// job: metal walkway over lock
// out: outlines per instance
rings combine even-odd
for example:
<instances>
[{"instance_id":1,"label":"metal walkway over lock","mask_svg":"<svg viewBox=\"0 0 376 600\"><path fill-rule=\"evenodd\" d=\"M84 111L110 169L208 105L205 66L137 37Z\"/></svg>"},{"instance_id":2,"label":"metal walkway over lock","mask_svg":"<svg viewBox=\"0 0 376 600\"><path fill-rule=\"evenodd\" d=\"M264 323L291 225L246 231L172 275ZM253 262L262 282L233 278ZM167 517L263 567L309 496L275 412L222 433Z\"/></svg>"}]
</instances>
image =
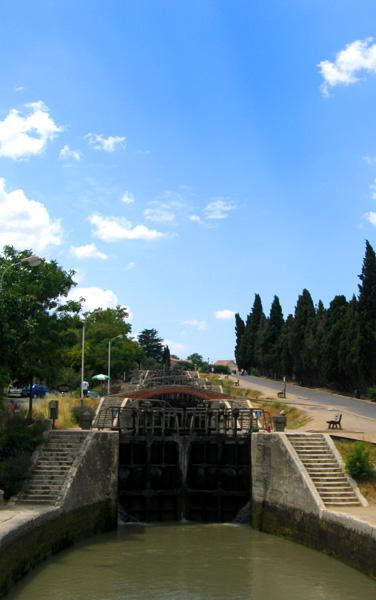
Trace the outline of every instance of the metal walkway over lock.
<instances>
[{"instance_id":1,"label":"metal walkway over lock","mask_svg":"<svg viewBox=\"0 0 376 600\"><path fill-rule=\"evenodd\" d=\"M240 408L178 408L166 407L162 408L148 407L131 407L107 406L98 417L95 428L104 429L111 423L111 428L119 430L121 434L137 436L151 435L156 436L171 435L175 434L184 436L189 435L216 435L220 434L231 437L244 436L265 428L266 418L264 411L251 409Z\"/></svg>"}]
</instances>

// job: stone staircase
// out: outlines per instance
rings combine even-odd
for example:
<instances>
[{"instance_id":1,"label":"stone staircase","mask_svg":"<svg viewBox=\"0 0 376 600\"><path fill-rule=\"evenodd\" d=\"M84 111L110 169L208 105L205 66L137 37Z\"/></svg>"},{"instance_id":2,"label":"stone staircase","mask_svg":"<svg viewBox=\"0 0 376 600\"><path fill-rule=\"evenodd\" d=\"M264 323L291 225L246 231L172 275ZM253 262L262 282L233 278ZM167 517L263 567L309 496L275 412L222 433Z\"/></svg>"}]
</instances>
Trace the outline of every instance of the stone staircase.
<instances>
[{"instance_id":1,"label":"stone staircase","mask_svg":"<svg viewBox=\"0 0 376 600\"><path fill-rule=\"evenodd\" d=\"M31 477L26 484L24 489L18 497L17 503L38 504L55 504L60 498L65 481L80 448L87 435L87 432L83 432L79 431L50 431L48 438L47 443L39 449L36 461L33 467Z\"/></svg>"},{"instance_id":2,"label":"stone staircase","mask_svg":"<svg viewBox=\"0 0 376 600\"><path fill-rule=\"evenodd\" d=\"M360 506L361 504L343 468L322 434L287 434L288 439L297 453L316 488L325 506Z\"/></svg>"},{"instance_id":3,"label":"stone staircase","mask_svg":"<svg viewBox=\"0 0 376 600\"><path fill-rule=\"evenodd\" d=\"M111 429L113 421L111 409L113 407L121 407L124 400L124 395L119 396L112 396L104 397L101 401L98 407L92 423L92 428L101 429Z\"/></svg>"}]
</instances>

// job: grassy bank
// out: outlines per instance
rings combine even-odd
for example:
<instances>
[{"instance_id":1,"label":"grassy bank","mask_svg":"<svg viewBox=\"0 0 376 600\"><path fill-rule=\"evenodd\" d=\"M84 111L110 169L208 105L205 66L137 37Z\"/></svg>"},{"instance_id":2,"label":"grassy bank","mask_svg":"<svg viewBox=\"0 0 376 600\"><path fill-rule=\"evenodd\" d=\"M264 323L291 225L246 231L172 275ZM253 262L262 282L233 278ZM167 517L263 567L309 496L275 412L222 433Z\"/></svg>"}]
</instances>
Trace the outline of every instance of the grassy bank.
<instances>
[{"instance_id":1,"label":"grassy bank","mask_svg":"<svg viewBox=\"0 0 376 600\"><path fill-rule=\"evenodd\" d=\"M357 481L360 491L371 504L376 504L376 445L366 442L361 442L369 451L370 461L373 467L374 471L368 478L362 481ZM345 463L356 441L350 440L339 440L337 441L333 440Z\"/></svg>"}]
</instances>

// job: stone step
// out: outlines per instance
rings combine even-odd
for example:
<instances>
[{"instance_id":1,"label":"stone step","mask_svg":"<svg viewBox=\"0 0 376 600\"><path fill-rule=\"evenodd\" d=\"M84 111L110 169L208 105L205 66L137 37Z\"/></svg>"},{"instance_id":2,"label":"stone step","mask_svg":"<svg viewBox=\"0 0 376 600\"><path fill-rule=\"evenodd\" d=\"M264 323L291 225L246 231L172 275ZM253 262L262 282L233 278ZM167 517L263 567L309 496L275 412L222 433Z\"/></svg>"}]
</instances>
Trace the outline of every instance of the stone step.
<instances>
[{"instance_id":1,"label":"stone step","mask_svg":"<svg viewBox=\"0 0 376 600\"><path fill-rule=\"evenodd\" d=\"M326 501L323 503L327 506L360 506L360 502L357 500L352 501L348 500L350 501Z\"/></svg>"},{"instance_id":2,"label":"stone step","mask_svg":"<svg viewBox=\"0 0 376 600\"><path fill-rule=\"evenodd\" d=\"M58 496L56 495L46 495L28 494L24 494L26 495L20 497L20 501L22 502L41 503L45 502L48 503L54 503L56 500Z\"/></svg>"},{"instance_id":3,"label":"stone step","mask_svg":"<svg viewBox=\"0 0 376 600\"><path fill-rule=\"evenodd\" d=\"M340 493L345 492L354 493L353 490L348 484L342 485L326 483L324 484L316 484L316 488L321 492L329 492L334 491Z\"/></svg>"},{"instance_id":4,"label":"stone step","mask_svg":"<svg viewBox=\"0 0 376 600\"><path fill-rule=\"evenodd\" d=\"M50 463L45 463L47 464L43 464L35 465L33 472L33 474L38 472L39 473L50 473L63 474L68 470L71 468L71 464L61 465L56 466Z\"/></svg>"},{"instance_id":5,"label":"stone step","mask_svg":"<svg viewBox=\"0 0 376 600\"><path fill-rule=\"evenodd\" d=\"M329 499L330 500L334 499L345 500L355 500L356 498L355 494L353 493L339 492L340 493L332 492L321 492L320 495L323 500Z\"/></svg>"}]
</instances>

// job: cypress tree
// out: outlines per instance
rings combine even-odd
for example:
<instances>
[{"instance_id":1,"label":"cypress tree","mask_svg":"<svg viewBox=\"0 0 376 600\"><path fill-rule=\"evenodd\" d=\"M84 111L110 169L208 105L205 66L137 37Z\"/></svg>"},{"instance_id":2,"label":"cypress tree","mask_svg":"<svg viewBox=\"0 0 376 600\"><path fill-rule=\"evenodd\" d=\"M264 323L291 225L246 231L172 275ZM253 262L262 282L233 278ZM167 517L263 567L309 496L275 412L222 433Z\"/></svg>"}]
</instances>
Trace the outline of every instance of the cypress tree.
<instances>
[{"instance_id":1,"label":"cypress tree","mask_svg":"<svg viewBox=\"0 0 376 600\"><path fill-rule=\"evenodd\" d=\"M241 340L240 349L241 355L244 359L245 368L248 372L257 367L257 362L255 354L255 350L257 335L261 325L265 318L263 311L261 299L259 294L255 294L255 300L251 312L247 317L244 333Z\"/></svg>"},{"instance_id":2,"label":"cypress tree","mask_svg":"<svg viewBox=\"0 0 376 600\"><path fill-rule=\"evenodd\" d=\"M282 339L281 339L284 322L282 310L278 296L274 296L273 302L271 306L269 317L266 321L266 325L261 345L263 357L264 372L270 376L276 378L281 377L282 373Z\"/></svg>"},{"instance_id":3,"label":"cypress tree","mask_svg":"<svg viewBox=\"0 0 376 600\"><path fill-rule=\"evenodd\" d=\"M312 364L313 330L315 315L315 310L311 295L307 289L304 289L302 293L298 298L295 313L294 322L292 327L291 344L291 352L293 359L293 371L297 380L302 383L310 383L312 376Z\"/></svg>"},{"instance_id":4,"label":"cypress tree","mask_svg":"<svg viewBox=\"0 0 376 600\"><path fill-rule=\"evenodd\" d=\"M367 239L365 256L363 262L362 272L360 276L358 305L359 311L359 372L361 384L363 390L369 385L373 384L376 380L376 254Z\"/></svg>"},{"instance_id":5,"label":"cypress tree","mask_svg":"<svg viewBox=\"0 0 376 600\"><path fill-rule=\"evenodd\" d=\"M346 298L342 295L337 295L331 302L328 309L327 314L322 343L322 350L321 354L323 375L325 383L330 386L340 386L343 379L343 366L339 358L339 349L344 332L348 305Z\"/></svg>"},{"instance_id":6,"label":"cypress tree","mask_svg":"<svg viewBox=\"0 0 376 600\"><path fill-rule=\"evenodd\" d=\"M243 354L243 346L241 344L245 329L245 323L237 312L235 315L235 334L236 338L235 355L236 362L239 369L245 369L246 366Z\"/></svg>"}]
</instances>

